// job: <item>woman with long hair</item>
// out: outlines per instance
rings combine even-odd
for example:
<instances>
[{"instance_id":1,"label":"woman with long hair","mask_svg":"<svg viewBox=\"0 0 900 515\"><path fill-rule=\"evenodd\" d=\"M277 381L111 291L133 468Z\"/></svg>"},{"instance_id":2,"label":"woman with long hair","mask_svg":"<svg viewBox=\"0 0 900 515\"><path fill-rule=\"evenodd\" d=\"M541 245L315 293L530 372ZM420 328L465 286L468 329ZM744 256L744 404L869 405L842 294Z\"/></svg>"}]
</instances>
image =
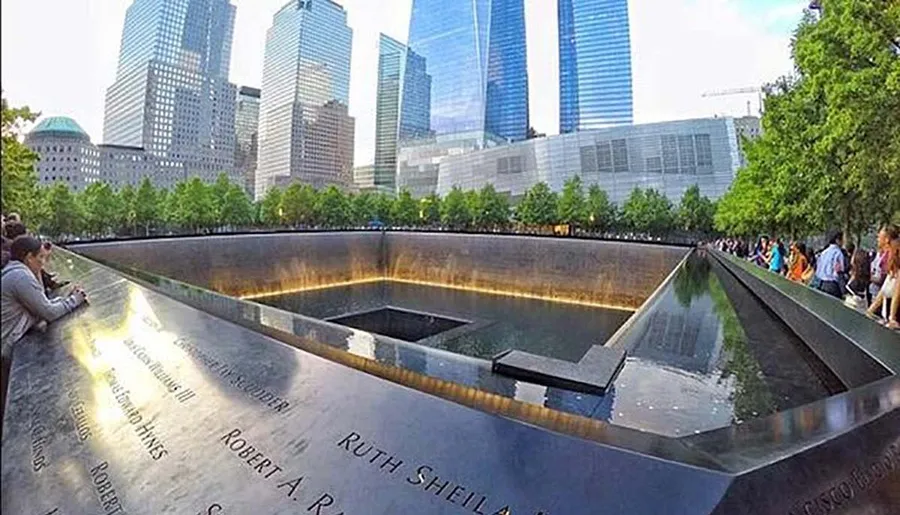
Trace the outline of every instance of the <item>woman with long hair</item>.
<instances>
[{"instance_id":1,"label":"woman with long hair","mask_svg":"<svg viewBox=\"0 0 900 515\"><path fill-rule=\"evenodd\" d=\"M810 267L806 254L807 252L805 244L801 242L795 242L790 245L789 269L787 277L791 280L797 282L802 282L806 273Z\"/></svg>"},{"instance_id":2,"label":"woman with long hair","mask_svg":"<svg viewBox=\"0 0 900 515\"><path fill-rule=\"evenodd\" d=\"M888 257L887 275L878 294L867 311L868 316L876 317L879 312L884 321L887 326L893 329L900 329L900 323L898 323L898 306L900 306L900 240L894 240L891 244Z\"/></svg>"}]
</instances>

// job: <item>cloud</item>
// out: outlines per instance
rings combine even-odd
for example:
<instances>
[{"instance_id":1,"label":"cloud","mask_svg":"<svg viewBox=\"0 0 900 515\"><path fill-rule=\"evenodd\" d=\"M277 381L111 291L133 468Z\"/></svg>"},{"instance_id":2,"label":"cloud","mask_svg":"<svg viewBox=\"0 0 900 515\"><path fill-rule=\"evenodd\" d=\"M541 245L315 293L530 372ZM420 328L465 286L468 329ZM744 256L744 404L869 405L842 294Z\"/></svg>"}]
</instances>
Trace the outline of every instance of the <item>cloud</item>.
<instances>
[{"instance_id":1,"label":"cloud","mask_svg":"<svg viewBox=\"0 0 900 515\"><path fill-rule=\"evenodd\" d=\"M758 112L758 97L754 94L703 98L702 93L735 88L757 87L792 71L788 32L777 33L768 29L765 11L747 12L738 2L723 0L675 0L660 2L632 0L630 6L635 108L635 118L638 123L726 114L731 115L746 114L746 102L751 101L751 112Z\"/></svg>"}]
</instances>

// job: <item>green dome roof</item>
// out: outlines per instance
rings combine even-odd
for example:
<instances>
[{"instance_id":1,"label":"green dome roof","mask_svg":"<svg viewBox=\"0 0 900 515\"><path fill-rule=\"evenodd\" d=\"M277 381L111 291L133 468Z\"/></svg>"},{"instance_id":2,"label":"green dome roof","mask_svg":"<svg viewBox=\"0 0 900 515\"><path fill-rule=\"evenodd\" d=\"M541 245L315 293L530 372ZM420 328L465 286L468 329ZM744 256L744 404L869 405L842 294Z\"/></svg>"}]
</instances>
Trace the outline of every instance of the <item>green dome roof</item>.
<instances>
[{"instance_id":1,"label":"green dome roof","mask_svg":"<svg viewBox=\"0 0 900 515\"><path fill-rule=\"evenodd\" d=\"M89 141L90 137L74 120L68 117L48 117L39 122L35 128L29 134L30 137L41 136L67 137L72 137Z\"/></svg>"}]
</instances>

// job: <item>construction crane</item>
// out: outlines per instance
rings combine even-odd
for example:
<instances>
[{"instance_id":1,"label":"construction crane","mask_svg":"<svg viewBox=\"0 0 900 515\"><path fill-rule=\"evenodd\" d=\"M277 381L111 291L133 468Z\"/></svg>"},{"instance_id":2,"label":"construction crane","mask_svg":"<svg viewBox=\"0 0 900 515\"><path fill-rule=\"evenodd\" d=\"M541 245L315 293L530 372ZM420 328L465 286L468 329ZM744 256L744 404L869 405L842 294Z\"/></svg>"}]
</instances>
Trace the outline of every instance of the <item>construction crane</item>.
<instances>
[{"instance_id":1,"label":"construction crane","mask_svg":"<svg viewBox=\"0 0 900 515\"><path fill-rule=\"evenodd\" d=\"M745 87L741 88L737 88L707 92L706 92L701 95L703 98L723 96L727 96L745 94L751 94L756 93L758 97L760 114L762 112L763 104L762 93L762 89L758 87ZM751 101L747 100L747 115L751 117Z\"/></svg>"}]
</instances>

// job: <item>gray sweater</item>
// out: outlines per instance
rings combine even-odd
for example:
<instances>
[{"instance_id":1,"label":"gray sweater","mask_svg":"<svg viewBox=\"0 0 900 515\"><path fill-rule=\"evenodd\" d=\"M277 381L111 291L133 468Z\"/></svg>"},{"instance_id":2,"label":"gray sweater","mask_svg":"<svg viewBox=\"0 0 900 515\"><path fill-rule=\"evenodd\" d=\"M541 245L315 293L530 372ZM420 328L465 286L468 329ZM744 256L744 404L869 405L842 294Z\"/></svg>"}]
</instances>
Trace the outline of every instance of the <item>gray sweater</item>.
<instances>
[{"instance_id":1,"label":"gray sweater","mask_svg":"<svg viewBox=\"0 0 900 515\"><path fill-rule=\"evenodd\" d=\"M13 346L29 329L42 320L49 322L53 321L72 311L85 301L84 294L74 293L65 298L48 299L40 281L26 265L18 261L11 261L3 268L0 283L0 334L2 334L2 348L0 354L4 359L11 356Z\"/></svg>"}]
</instances>

